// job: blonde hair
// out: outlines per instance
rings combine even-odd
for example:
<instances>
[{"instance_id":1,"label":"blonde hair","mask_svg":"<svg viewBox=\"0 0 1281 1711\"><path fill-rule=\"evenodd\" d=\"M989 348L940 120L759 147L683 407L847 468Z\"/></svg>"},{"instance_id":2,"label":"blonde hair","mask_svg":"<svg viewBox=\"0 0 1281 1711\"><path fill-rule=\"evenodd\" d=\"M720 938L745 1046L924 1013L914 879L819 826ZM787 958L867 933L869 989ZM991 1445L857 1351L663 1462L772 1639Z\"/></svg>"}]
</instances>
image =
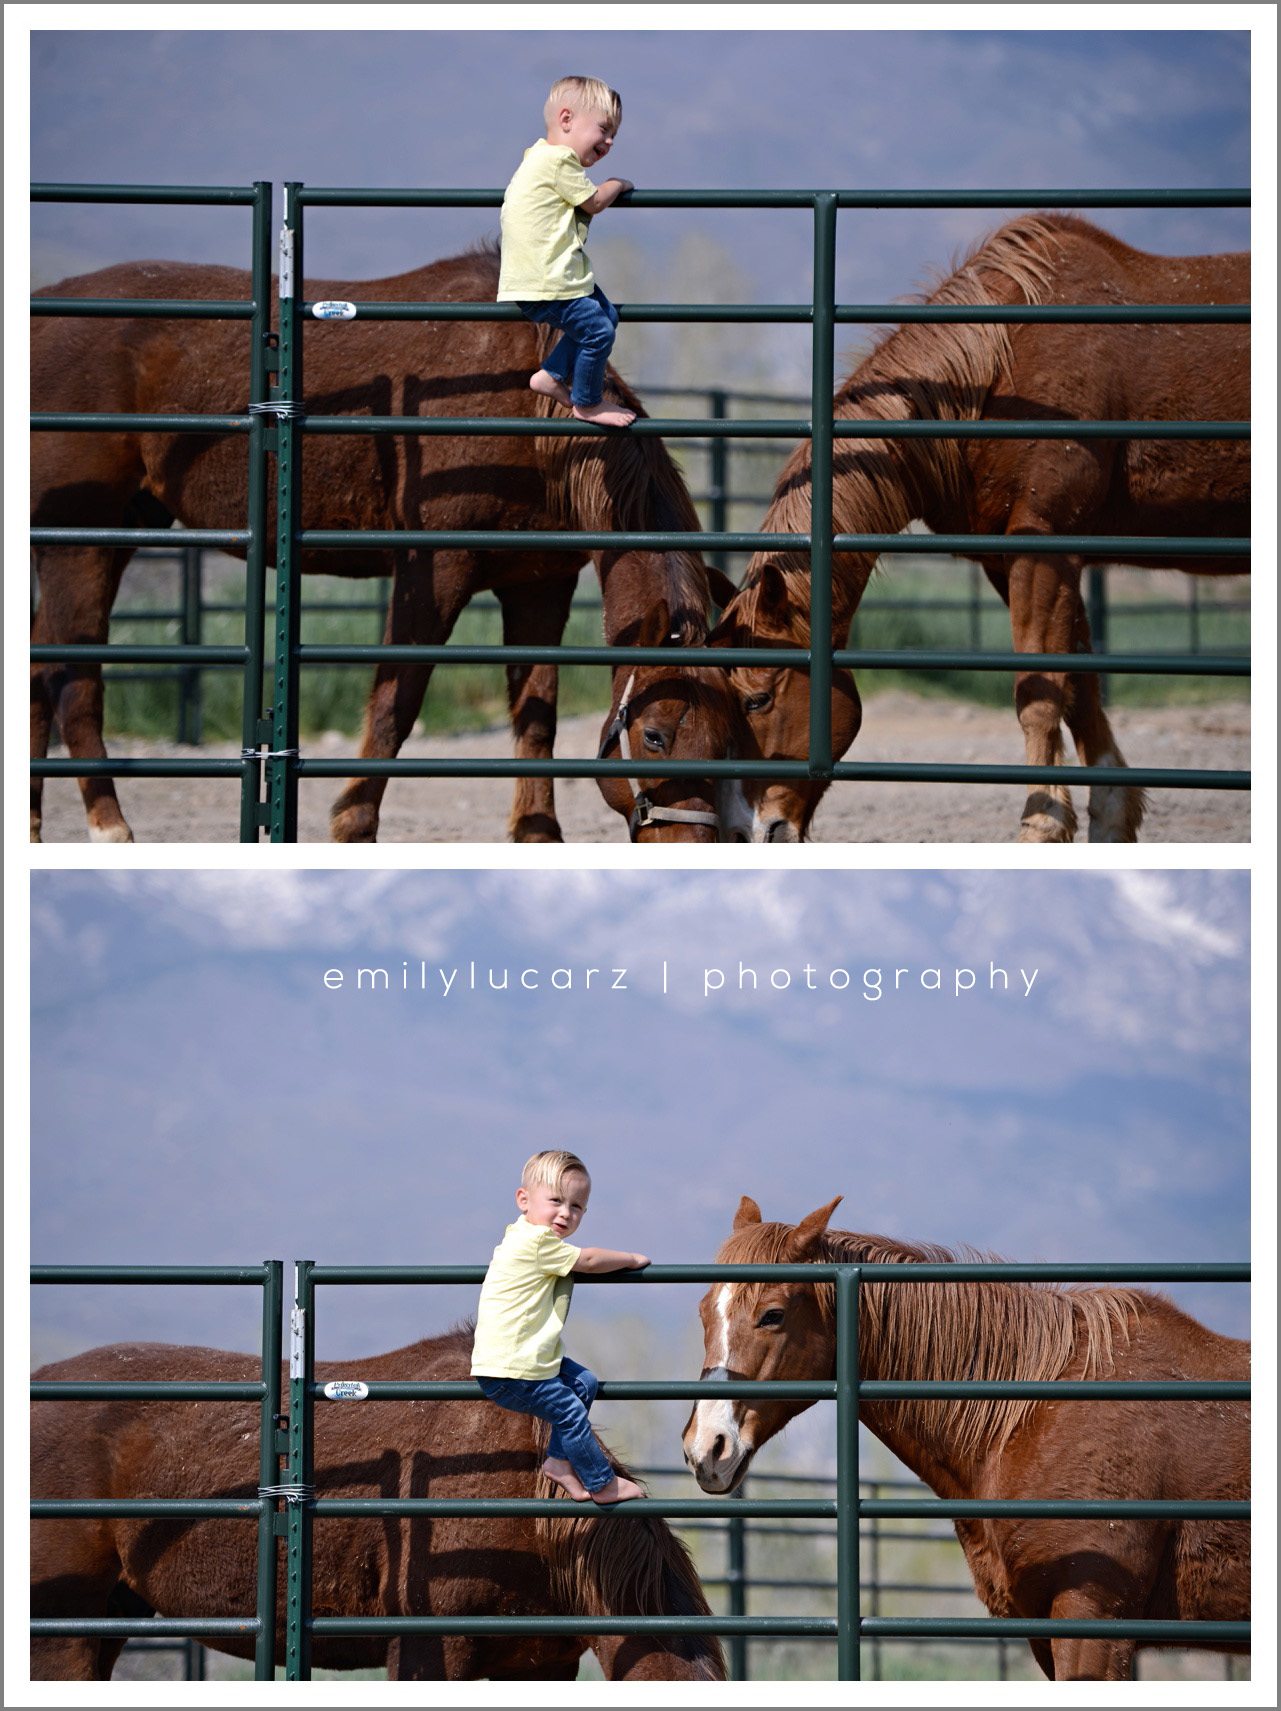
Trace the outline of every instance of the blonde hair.
<instances>
[{"instance_id":1,"label":"blonde hair","mask_svg":"<svg viewBox=\"0 0 1281 1711\"><path fill-rule=\"evenodd\" d=\"M613 131L617 131L621 122L621 99L617 92L598 79L573 76L559 78L552 86L543 110L545 123L551 125L559 108L567 105L578 111L585 111L602 114Z\"/></svg>"},{"instance_id":2,"label":"blonde hair","mask_svg":"<svg viewBox=\"0 0 1281 1711\"><path fill-rule=\"evenodd\" d=\"M590 1184L590 1175L582 1160L575 1154L566 1150L545 1150L534 1154L527 1160L522 1173L521 1186L526 1189L544 1185L554 1190L559 1189L565 1176L571 1173L581 1174Z\"/></svg>"}]
</instances>

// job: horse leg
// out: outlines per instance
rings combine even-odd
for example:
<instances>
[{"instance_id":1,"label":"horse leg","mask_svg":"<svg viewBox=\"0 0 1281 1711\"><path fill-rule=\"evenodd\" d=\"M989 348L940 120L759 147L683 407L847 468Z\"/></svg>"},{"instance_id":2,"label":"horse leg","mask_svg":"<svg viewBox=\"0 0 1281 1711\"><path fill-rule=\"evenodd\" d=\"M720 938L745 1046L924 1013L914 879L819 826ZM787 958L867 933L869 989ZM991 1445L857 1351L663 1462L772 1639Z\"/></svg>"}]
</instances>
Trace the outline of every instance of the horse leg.
<instances>
[{"instance_id":1,"label":"horse leg","mask_svg":"<svg viewBox=\"0 0 1281 1711\"><path fill-rule=\"evenodd\" d=\"M388 1681L471 1679L474 1673L468 1666L468 1658L448 1657L449 1648L467 1647L466 1639L436 1635L407 1634L393 1637L389 1642L387 1652Z\"/></svg>"},{"instance_id":2,"label":"horse leg","mask_svg":"<svg viewBox=\"0 0 1281 1711\"><path fill-rule=\"evenodd\" d=\"M1126 765L1102 704L1098 673L1072 673L1066 697L1065 718L1083 765ZM1089 842L1136 842L1146 809L1145 792L1134 787L1093 785L1089 794ZM1071 651L1092 652L1092 639L1085 604L1078 594L1073 620ZM990 582L1005 604L1010 605L1009 573L1005 564L987 560L982 566Z\"/></svg>"},{"instance_id":3,"label":"horse leg","mask_svg":"<svg viewBox=\"0 0 1281 1711\"><path fill-rule=\"evenodd\" d=\"M112 1597L119 1584L122 1570L109 1523L63 1521L41 1523L32 1531L31 1610L32 1617L106 1617L117 1613L112 1607ZM109 1680L121 1649L120 1642L87 1637L32 1637L30 1649L30 1672L32 1680Z\"/></svg>"},{"instance_id":4,"label":"horse leg","mask_svg":"<svg viewBox=\"0 0 1281 1711\"><path fill-rule=\"evenodd\" d=\"M519 759L550 759L553 753L557 719L558 667L518 664L506 667L509 708L516 754ZM505 645L555 646L562 640L577 582L577 574L550 582L524 582L497 589L502 610ZM553 778L543 777L517 779L508 831L512 841L564 842L555 812Z\"/></svg>"},{"instance_id":5,"label":"horse leg","mask_svg":"<svg viewBox=\"0 0 1281 1711\"><path fill-rule=\"evenodd\" d=\"M1050 1642L1053 1658L1052 1678L1056 1680L1116 1681L1129 1680L1136 1644L1133 1640L1092 1639L1056 1639ZM1081 1589L1068 1589L1058 1594L1051 1603L1051 1618L1087 1620L1104 1617L1119 1619L1128 1612L1117 1608L1102 1609L1095 1593Z\"/></svg>"},{"instance_id":6,"label":"horse leg","mask_svg":"<svg viewBox=\"0 0 1281 1711\"><path fill-rule=\"evenodd\" d=\"M1083 766L1102 766L1126 766L1103 705L1098 673L1074 673L1065 717ZM1089 787L1089 842L1136 842L1145 815L1146 794L1136 786L1096 785ZM1084 601L1079 599L1073 627L1073 652L1091 652L1091 635Z\"/></svg>"},{"instance_id":7,"label":"horse leg","mask_svg":"<svg viewBox=\"0 0 1281 1711\"><path fill-rule=\"evenodd\" d=\"M438 645L446 641L472 590L474 561L470 554L444 552L420 554L412 551L397 561L384 632L384 643ZM360 758L395 758L408 735L421 708L433 668L430 664L379 662L366 708ZM376 842L380 805L388 781L382 777L353 777L334 804L330 819L330 839L339 842Z\"/></svg>"},{"instance_id":8,"label":"horse leg","mask_svg":"<svg viewBox=\"0 0 1281 1711\"><path fill-rule=\"evenodd\" d=\"M1048 1679L1053 1680L1055 1676L1054 1659L1052 1645L1048 1640L1032 1639L1028 1643L1037 1664Z\"/></svg>"},{"instance_id":9,"label":"horse leg","mask_svg":"<svg viewBox=\"0 0 1281 1711\"><path fill-rule=\"evenodd\" d=\"M106 643L111 609L132 549L69 548L43 548L36 555L41 597L32 625L33 644ZM101 665L56 663L31 667L31 754L34 759L45 758L54 717L69 755L77 759L104 759L107 753L103 740L103 689ZM96 775L78 780L87 816L89 839L93 842L132 842L132 834L119 805L113 779ZM40 842L42 819L42 780L32 779L30 841Z\"/></svg>"},{"instance_id":10,"label":"horse leg","mask_svg":"<svg viewBox=\"0 0 1281 1711\"><path fill-rule=\"evenodd\" d=\"M1040 652L1067 653L1070 649L1075 611L1079 603L1079 565L1075 560L1029 552L1014 559L1009 570L1009 601L1014 649L1017 653ZM1015 703L1024 736L1026 757L1029 765L1058 766L1063 758L1062 722L1070 688L1068 673L1037 671L1016 674ZM1031 786L1024 806L1019 842L1072 842L1078 825L1069 792L1063 785Z\"/></svg>"}]
</instances>

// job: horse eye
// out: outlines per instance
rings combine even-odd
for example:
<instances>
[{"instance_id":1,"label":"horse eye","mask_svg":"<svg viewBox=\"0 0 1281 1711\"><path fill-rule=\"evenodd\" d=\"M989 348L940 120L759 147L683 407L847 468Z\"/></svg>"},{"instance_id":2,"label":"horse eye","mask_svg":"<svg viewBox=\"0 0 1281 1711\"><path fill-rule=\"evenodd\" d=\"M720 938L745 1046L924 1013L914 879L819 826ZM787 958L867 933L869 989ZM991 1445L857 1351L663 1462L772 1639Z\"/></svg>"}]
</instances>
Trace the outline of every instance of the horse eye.
<instances>
[{"instance_id":1,"label":"horse eye","mask_svg":"<svg viewBox=\"0 0 1281 1711\"><path fill-rule=\"evenodd\" d=\"M646 748L661 752L665 746L665 741L662 733L654 728L643 728L643 738Z\"/></svg>"},{"instance_id":2,"label":"horse eye","mask_svg":"<svg viewBox=\"0 0 1281 1711\"><path fill-rule=\"evenodd\" d=\"M779 1328L784 1322L784 1313L782 1309L771 1309L762 1314L758 1320L756 1328L766 1329Z\"/></svg>"},{"instance_id":3,"label":"horse eye","mask_svg":"<svg viewBox=\"0 0 1281 1711\"><path fill-rule=\"evenodd\" d=\"M744 709L748 714L762 711L768 707L772 700L772 692L767 691L745 697L743 704Z\"/></svg>"}]
</instances>

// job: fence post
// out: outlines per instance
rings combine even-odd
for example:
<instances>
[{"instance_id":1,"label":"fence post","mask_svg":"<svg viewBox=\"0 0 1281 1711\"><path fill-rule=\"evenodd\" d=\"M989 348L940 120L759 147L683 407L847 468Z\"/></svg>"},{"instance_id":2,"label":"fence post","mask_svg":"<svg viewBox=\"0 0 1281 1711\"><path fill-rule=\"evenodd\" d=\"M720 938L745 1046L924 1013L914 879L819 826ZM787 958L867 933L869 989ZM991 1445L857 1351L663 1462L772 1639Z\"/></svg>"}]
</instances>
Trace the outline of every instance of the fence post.
<instances>
[{"instance_id":1,"label":"fence post","mask_svg":"<svg viewBox=\"0 0 1281 1711\"><path fill-rule=\"evenodd\" d=\"M877 1616L882 1614L880 1594L882 1562L880 1549L881 1537L881 1520L873 1516L868 1529L870 1556L870 1615ZM874 1637L871 1644L872 1679L881 1679L883 1667L882 1643L879 1637ZM880 1485L877 1480L869 1483L869 1496L874 1499L880 1495Z\"/></svg>"},{"instance_id":2,"label":"fence post","mask_svg":"<svg viewBox=\"0 0 1281 1711\"><path fill-rule=\"evenodd\" d=\"M286 1501L287 1557L285 1679L310 1680L311 1670L312 1513L311 1492L314 1475L313 1423L314 1405L310 1390L314 1369L314 1291L310 1276L314 1260L295 1261L294 1303L291 1311L290 1330L289 1480L295 1494Z\"/></svg>"},{"instance_id":3,"label":"fence post","mask_svg":"<svg viewBox=\"0 0 1281 1711\"><path fill-rule=\"evenodd\" d=\"M264 180L254 183L252 258L253 317L250 325L249 432L247 487L247 526L250 536L246 557L245 630L246 657L242 693L242 752L240 842L257 842L260 833L261 774L260 744L270 741L271 732L263 717L263 673L268 507L268 443L270 431L262 406L268 401L271 322L271 243L272 185Z\"/></svg>"},{"instance_id":4,"label":"fence post","mask_svg":"<svg viewBox=\"0 0 1281 1711\"><path fill-rule=\"evenodd\" d=\"M263 1292L261 1349L264 1390L259 1423L260 1453L259 1485L265 1487L279 1484L279 1461L277 1434L282 1413L281 1378L283 1281L283 1261L265 1261L267 1275ZM257 1615L260 1625L255 1647L255 1680L273 1680L275 1664L278 1557L277 1508L275 1502L264 1506L258 1522L257 1585Z\"/></svg>"},{"instance_id":5,"label":"fence post","mask_svg":"<svg viewBox=\"0 0 1281 1711\"><path fill-rule=\"evenodd\" d=\"M738 1618L747 1614L746 1523L742 1517L733 1517L727 1523L727 1572L730 1614ZM728 1644L730 1680L745 1680L749 1678L748 1639L747 1635L737 1634L730 1637ZM747 1480L744 1480L731 1495L740 1499L746 1495Z\"/></svg>"},{"instance_id":6,"label":"fence post","mask_svg":"<svg viewBox=\"0 0 1281 1711\"><path fill-rule=\"evenodd\" d=\"M721 533L728 531L728 476L729 442L718 435L710 441L709 484L710 516L712 532ZM710 416L720 422L728 417L726 389L715 388L708 392ZM724 550L718 549L709 555L712 563L728 575L728 555Z\"/></svg>"},{"instance_id":7,"label":"fence post","mask_svg":"<svg viewBox=\"0 0 1281 1711\"><path fill-rule=\"evenodd\" d=\"M280 237L279 399L283 410L278 420L276 586L271 755L267 762L271 841L295 842L297 838L298 663L300 582L297 536L300 521L302 436L300 421L304 384L301 304L304 275L303 211L296 196L302 185L292 181L283 186L283 219Z\"/></svg>"},{"instance_id":8,"label":"fence post","mask_svg":"<svg viewBox=\"0 0 1281 1711\"><path fill-rule=\"evenodd\" d=\"M832 396L834 363L836 192L830 191L815 194L812 323L811 424L811 544L809 777L830 778L832 765L831 706L832 661L833 411Z\"/></svg>"},{"instance_id":9,"label":"fence post","mask_svg":"<svg viewBox=\"0 0 1281 1711\"><path fill-rule=\"evenodd\" d=\"M1109 649L1107 596L1104 567L1096 565L1089 568L1087 579L1087 613L1091 633L1093 652L1106 653ZM1106 705L1109 699L1109 681L1106 674L1098 674L1098 690L1101 703Z\"/></svg>"},{"instance_id":10,"label":"fence post","mask_svg":"<svg viewBox=\"0 0 1281 1711\"><path fill-rule=\"evenodd\" d=\"M837 1612L838 1680L859 1680L861 1675L859 1441L859 1355L858 1314L859 1268L842 1266L837 1269L836 1284L837 1542Z\"/></svg>"},{"instance_id":11,"label":"fence post","mask_svg":"<svg viewBox=\"0 0 1281 1711\"><path fill-rule=\"evenodd\" d=\"M201 644L203 609L202 586L203 549L184 546L180 552L180 599L179 640L183 646ZM202 740L202 675L200 666L188 664L179 668L178 742L197 746Z\"/></svg>"}]
</instances>

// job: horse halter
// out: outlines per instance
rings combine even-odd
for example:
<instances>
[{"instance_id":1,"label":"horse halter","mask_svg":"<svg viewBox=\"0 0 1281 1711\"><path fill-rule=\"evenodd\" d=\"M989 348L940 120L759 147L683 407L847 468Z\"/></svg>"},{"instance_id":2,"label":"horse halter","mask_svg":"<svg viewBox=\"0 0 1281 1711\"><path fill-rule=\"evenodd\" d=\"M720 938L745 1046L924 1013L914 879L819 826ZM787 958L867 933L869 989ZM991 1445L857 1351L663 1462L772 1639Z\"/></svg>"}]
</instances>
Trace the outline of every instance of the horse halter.
<instances>
[{"instance_id":1,"label":"horse halter","mask_svg":"<svg viewBox=\"0 0 1281 1711\"><path fill-rule=\"evenodd\" d=\"M719 833L719 816L712 811L682 809L656 804L647 793L635 789L633 808L629 821L630 841L638 841L639 832L649 825L666 822L692 823L712 826ZM634 671L629 677L620 700L618 710L602 738L596 759L603 760L613 741L618 740L621 757L629 763L632 758L628 734L630 703L635 677Z\"/></svg>"}]
</instances>

